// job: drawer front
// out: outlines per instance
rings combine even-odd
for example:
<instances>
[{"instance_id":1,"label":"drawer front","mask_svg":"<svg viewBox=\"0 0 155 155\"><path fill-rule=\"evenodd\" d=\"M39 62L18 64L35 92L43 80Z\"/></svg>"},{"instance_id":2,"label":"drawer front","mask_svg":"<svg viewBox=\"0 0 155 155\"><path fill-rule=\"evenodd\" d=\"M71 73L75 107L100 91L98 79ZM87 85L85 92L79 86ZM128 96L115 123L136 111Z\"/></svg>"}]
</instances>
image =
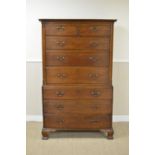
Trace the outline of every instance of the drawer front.
<instances>
[{"instance_id":1,"label":"drawer front","mask_svg":"<svg viewBox=\"0 0 155 155\"><path fill-rule=\"evenodd\" d=\"M110 36L111 32L111 25L109 24L100 25L98 24L81 24L79 30L80 28L80 35L83 36L102 36L102 37L106 36Z\"/></svg>"},{"instance_id":2,"label":"drawer front","mask_svg":"<svg viewBox=\"0 0 155 155\"><path fill-rule=\"evenodd\" d=\"M54 23L47 23L45 26L46 35L59 35L57 36L61 35L59 36L66 35L77 35L78 32L77 25L73 24L57 23L53 24Z\"/></svg>"},{"instance_id":3,"label":"drawer front","mask_svg":"<svg viewBox=\"0 0 155 155\"><path fill-rule=\"evenodd\" d=\"M90 114L81 115L75 114L71 115L62 115L64 114L58 115L50 115L46 114L45 116L44 114L44 127L46 128L63 129L99 129L110 128L112 125L112 116L110 115L88 115Z\"/></svg>"},{"instance_id":4,"label":"drawer front","mask_svg":"<svg viewBox=\"0 0 155 155\"><path fill-rule=\"evenodd\" d=\"M113 95L112 88L110 87L105 88L101 86L96 86L88 85L78 86L74 85L66 86L58 85L56 86L44 86L43 89L43 98L44 100L57 99L112 99L112 93Z\"/></svg>"},{"instance_id":5,"label":"drawer front","mask_svg":"<svg viewBox=\"0 0 155 155\"><path fill-rule=\"evenodd\" d=\"M46 50L53 49L106 49L108 50L110 46L110 38L108 37L101 38L97 38L91 37L93 38L87 37L80 37L82 38L74 37L58 37L46 36Z\"/></svg>"},{"instance_id":6,"label":"drawer front","mask_svg":"<svg viewBox=\"0 0 155 155\"><path fill-rule=\"evenodd\" d=\"M102 114L100 115L107 114L112 114L112 100L110 99L108 100L94 100L96 101L90 100L45 100L43 101L43 105L44 113L47 114L59 114L57 115L63 114L67 115L77 114L81 115L82 114L88 114L88 113L93 115L94 114Z\"/></svg>"},{"instance_id":7,"label":"drawer front","mask_svg":"<svg viewBox=\"0 0 155 155\"><path fill-rule=\"evenodd\" d=\"M108 66L109 64L109 53L101 53L95 54L91 52L83 53L84 52L74 53L67 52L67 54L64 50L64 52L46 52L46 66Z\"/></svg>"},{"instance_id":8,"label":"drawer front","mask_svg":"<svg viewBox=\"0 0 155 155\"><path fill-rule=\"evenodd\" d=\"M108 78L108 68L106 67L46 67L46 71L47 77L46 76L47 82L47 84L58 83L76 83L80 84L85 83L108 83L109 79Z\"/></svg>"},{"instance_id":9,"label":"drawer front","mask_svg":"<svg viewBox=\"0 0 155 155\"><path fill-rule=\"evenodd\" d=\"M111 24L109 23L91 23L80 24L78 23L64 23L62 22L56 23L49 22L45 24L45 29L46 35L64 36L109 36L111 33Z\"/></svg>"}]
</instances>

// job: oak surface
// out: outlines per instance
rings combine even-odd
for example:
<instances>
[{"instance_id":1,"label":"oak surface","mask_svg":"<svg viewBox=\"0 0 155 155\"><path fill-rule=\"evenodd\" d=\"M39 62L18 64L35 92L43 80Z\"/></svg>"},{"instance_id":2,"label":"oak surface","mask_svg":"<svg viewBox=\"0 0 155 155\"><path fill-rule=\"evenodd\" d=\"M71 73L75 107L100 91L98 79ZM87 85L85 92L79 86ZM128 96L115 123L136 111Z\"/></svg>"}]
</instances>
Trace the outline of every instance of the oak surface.
<instances>
[{"instance_id":1,"label":"oak surface","mask_svg":"<svg viewBox=\"0 0 155 155\"><path fill-rule=\"evenodd\" d=\"M48 139L50 133L57 130L99 130L107 133L107 138L112 139L113 137L112 119L113 99L112 73L113 41L113 25L116 20L100 19L40 19L42 26L42 45L43 67L43 83L42 90L43 112L43 126L42 133L43 139Z\"/></svg>"}]
</instances>

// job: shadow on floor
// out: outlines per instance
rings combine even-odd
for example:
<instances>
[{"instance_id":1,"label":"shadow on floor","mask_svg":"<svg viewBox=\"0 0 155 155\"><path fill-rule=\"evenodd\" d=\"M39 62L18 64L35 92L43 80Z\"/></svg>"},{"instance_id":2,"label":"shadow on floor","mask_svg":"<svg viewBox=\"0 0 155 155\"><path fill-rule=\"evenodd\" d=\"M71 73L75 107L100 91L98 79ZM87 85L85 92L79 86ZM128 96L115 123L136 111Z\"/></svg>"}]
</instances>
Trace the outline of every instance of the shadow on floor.
<instances>
[{"instance_id":1,"label":"shadow on floor","mask_svg":"<svg viewBox=\"0 0 155 155\"><path fill-rule=\"evenodd\" d=\"M74 132L72 131L73 132L69 131L71 132L65 131L56 131L58 132L51 133L49 137L49 138L53 138L51 139L56 138L106 138L106 137L105 133L97 131L99 132L96 131L90 132L86 131L88 132L81 132L83 131L78 132L76 131Z\"/></svg>"}]
</instances>

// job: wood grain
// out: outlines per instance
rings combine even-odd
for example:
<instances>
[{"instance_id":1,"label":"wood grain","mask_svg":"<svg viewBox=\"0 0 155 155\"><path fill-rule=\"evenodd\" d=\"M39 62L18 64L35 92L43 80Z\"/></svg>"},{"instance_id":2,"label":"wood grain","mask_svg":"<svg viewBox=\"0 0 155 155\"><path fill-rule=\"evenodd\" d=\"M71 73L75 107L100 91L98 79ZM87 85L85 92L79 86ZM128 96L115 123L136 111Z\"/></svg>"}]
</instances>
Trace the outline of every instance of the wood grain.
<instances>
[{"instance_id":1,"label":"wood grain","mask_svg":"<svg viewBox=\"0 0 155 155\"><path fill-rule=\"evenodd\" d=\"M45 30L46 28L46 35L61 36L92 36L109 36L110 34L110 30L111 30L109 25L110 25L109 23L103 24L104 23L98 24L99 23L83 24L84 23L80 24L75 22L74 23L62 22L58 23L48 22L46 25Z\"/></svg>"},{"instance_id":2,"label":"wood grain","mask_svg":"<svg viewBox=\"0 0 155 155\"><path fill-rule=\"evenodd\" d=\"M93 115L100 114L111 114L112 112L112 101L111 99L107 99L105 100L44 100L44 114L59 114L57 115L64 114L71 114L71 115L76 113L78 115L84 114L88 114L88 113Z\"/></svg>"},{"instance_id":3,"label":"wood grain","mask_svg":"<svg viewBox=\"0 0 155 155\"><path fill-rule=\"evenodd\" d=\"M112 74L113 43L113 34L114 22L117 20L107 19L39 19L42 23L42 42L43 74L42 99L43 105L43 126L42 133L43 139L48 139L50 133L57 130L99 130L106 133L108 139L112 139L113 137L112 119L113 99Z\"/></svg>"},{"instance_id":4,"label":"wood grain","mask_svg":"<svg viewBox=\"0 0 155 155\"><path fill-rule=\"evenodd\" d=\"M46 66L106 66L106 68L109 64L109 55L108 53L104 53L100 52L99 53L87 52L83 52L79 51L78 53L68 52L67 53L65 49L64 51L60 50L62 51L52 52L46 52Z\"/></svg>"},{"instance_id":5,"label":"wood grain","mask_svg":"<svg viewBox=\"0 0 155 155\"><path fill-rule=\"evenodd\" d=\"M47 79L47 84L56 83L75 83L79 84L86 83L108 83L108 68L106 67L103 68L103 67L69 67L46 67Z\"/></svg>"},{"instance_id":6,"label":"wood grain","mask_svg":"<svg viewBox=\"0 0 155 155\"><path fill-rule=\"evenodd\" d=\"M53 49L109 49L110 38L108 37L102 38L86 37L80 37L82 38L74 37L60 37L46 36L46 50Z\"/></svg>"},{"instance_id":7,"label":"wood grain","mask_svg":"<svg viewBox=\"0 0 155 155\"><path fill-rule=\"evenodd\" d=\"M91 85L79 86L74 85L66 86L60 85L57 85L53 86L44 86L43 88L44 100L61 99L96 99L112 99L113 93L112 89L111 87L107 88L105 88L101 86L97 85L93 86Z\"/></svg>"},{"instance_id":8,"label":"wood grain","mask_svg":"<svg viewBox=\"0 0 155 155\"><path fill-rule=\"evenodd\" d=\"M45 114L44 117L45 122L45 126L46 128L61 129L98 129L107 128L111 128L111 115L89 115L91 114L79 115L75 114L69 115L70 114L66 115L61 114L59 115L51 115Z\"/></svg>"}]
</instances>

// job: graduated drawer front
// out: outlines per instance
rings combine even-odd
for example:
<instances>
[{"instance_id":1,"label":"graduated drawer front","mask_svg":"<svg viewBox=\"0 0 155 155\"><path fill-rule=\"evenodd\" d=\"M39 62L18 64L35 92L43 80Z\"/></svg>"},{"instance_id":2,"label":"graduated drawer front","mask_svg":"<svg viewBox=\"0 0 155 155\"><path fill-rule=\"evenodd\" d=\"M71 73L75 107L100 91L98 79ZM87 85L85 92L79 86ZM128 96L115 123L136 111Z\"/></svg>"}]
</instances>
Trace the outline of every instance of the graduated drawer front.
<instances>
[{"instance_id":1,"label":"graduated drawer front","mask_svg":"<svg viewBox=\"0 0 155 155\"><path fill-rule=\"evenodd\" d=\"M109 53L100 53L100 52L95 54L95 53L90 52L84 53L79 51L78 53L74 53L63 51L59 52L46 52L46 66L108 66L109 64Z\"/></svg>"},{"instance_id":2,"label":"graduated drawer front","mask_svg":"<svg viewBox=\"0 0 155 155\"><path fill-rule=\"evenodd\" d=\"M95 24L89 24L91 25L85 24L81 24L79 28L79 35L82 36L102 36L102 37L106 36L110 36L111 34L111 25L109 24L102 24L104 25L97 24L93 23Z\"/></svg>"},{"instance_id":3,"label":"graduated drawer front","mask_svg":"<svg viewBox=\"0 0 155 155\"><path fill-rule=\"evenodd\" d=\"M85 114L89 114L87 113L94 115L99 114L103 115L104 114L112 114L112 99L109 99L105 100L71 100L44 100L43 103L44 114L59 114L57 115L64 114L68 115L77 114L81 115Z\"/></svg>"},{"instance_id":4,"label":"graduated drawer front","mask_svg":"<svg viewBox=\"0 0 155 155\"><path fill-rule=\"evenodd\" d=\"M111 33L111 24L107 23L103 24L105 23L100 24L96 23L82 24L72 23L68 24L70 23L56 23L48 22L50 23L46 23L45 27L46 35L50 35L63 36L78 36L76 35L81 36L109 36Z\"/></svg>"},{"instance_id":5,"label":"graduated drawer front","mask_svg":"<svg viewBox=\"0 0 155 155\"><path fill-rule=\"evenodd\" d=\"M112 99L113 91L112 92L112 87L108 87L106 88L102 86L94 85L96 86L90 85L80 85L82 86L74 85L67 86L59 85L52 86L54 85L50 86L43 86L43 98L44 100L59 99L96 99Z\"/></svg>"},{"instance_id":6,"label":"graduated drawer front","mask_svg":"<svg viewBox=\"0 0 155 155\"><path fill-rule=\"evenodd\" d=\"M77 35L78 29L77 30L77 25L73 24L58 23L55 23L49 22L45 24L45 27L46 35L61 35L59 36L68 35L73 35L73 36Z\"/></svg>"},{"instance_id":7,"label":"graduated drawer front","mask_svg":"<svg viewBox=\"0 0 155 155\"><path fill-rule=\"evenodd\" d=\"M108 50L110 46L110 38L108 37L101 37L103 38L99 37L98 38L92 37L60 37L46 36L46 50L55 49L106 49Z\"/></svg>"},{"instance_id":8,"label":"graduated drawer front","mask_svg":"<svg viewBox=\"0 0 155 155\"><path fill-rule=\"evenodd\" d=\"M58 83L74 83L78 84L87 83L108 83L109 81L108 67L46 67L46 76L47 84Z\"/></svg>"},{"instance_id":9,"label":"graduated drawer front","mask_svg":"<svg viewBox=\"0 0 155 155\"><path fill-rule=\"evenodd\" d=\"M87 114L81 115L77 114L73 114L63 115L65 114L55 115L45 114L44 117L44 127L48 128L61 129L97 129L110 128L112 125L112 116L110 115L93 115Z\"/></svg>"}]
</instances>

